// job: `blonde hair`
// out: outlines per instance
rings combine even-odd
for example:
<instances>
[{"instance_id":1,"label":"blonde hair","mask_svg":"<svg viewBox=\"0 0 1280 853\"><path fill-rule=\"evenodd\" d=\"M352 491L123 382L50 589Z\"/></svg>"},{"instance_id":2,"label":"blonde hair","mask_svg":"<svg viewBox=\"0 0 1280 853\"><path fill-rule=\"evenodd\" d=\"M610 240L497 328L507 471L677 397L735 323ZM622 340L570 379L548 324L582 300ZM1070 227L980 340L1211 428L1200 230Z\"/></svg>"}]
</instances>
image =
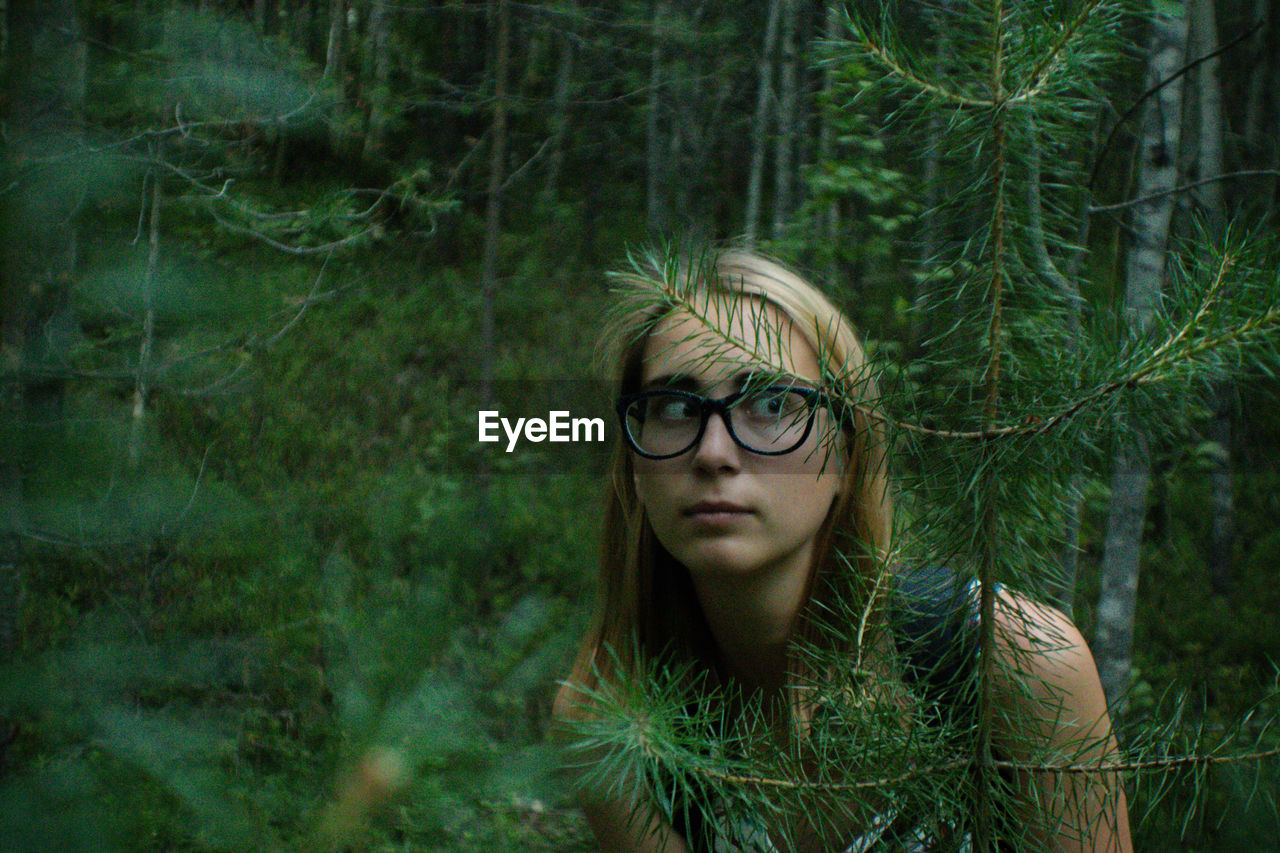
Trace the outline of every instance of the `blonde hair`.
<instances>
[{"instance_id":1,"label":"blonde hair","mask_svg":"<svg viewBox=\"0 0 1280 853\"><path fill-rule=\"evenodd\" d=\"M621 292L621 309L606 335L611 346L618 395L637 391L642 381L644 347L653 328L663 317L704 297L729 301L755 297L779 309L819 356L826 394L836 401L845 438L840 491L818 533L806 603L828 606L839 595L855 595L868 606L889 553L892 523L883 426L873 413L877 393L862 345L848 319L813 285L778 261L749 250L727 248L695 260L670 258L654 253L631 258L631 268L613 276ZM595 621L583 640L570 679L570 688L593 690L602 679L639 674L646 661L668 654L678 660L709 660L713 644L688 573L657 541L635 492L631 453L619 440L607 484L599 584L600 602ZM803 608L792 638L816 640L811 607ZM570 703L564 690L557 702L557 716L577 718L590 713L588 706ZM837 541L846 553L837 554Z\"/></svg>"}]
</instances>

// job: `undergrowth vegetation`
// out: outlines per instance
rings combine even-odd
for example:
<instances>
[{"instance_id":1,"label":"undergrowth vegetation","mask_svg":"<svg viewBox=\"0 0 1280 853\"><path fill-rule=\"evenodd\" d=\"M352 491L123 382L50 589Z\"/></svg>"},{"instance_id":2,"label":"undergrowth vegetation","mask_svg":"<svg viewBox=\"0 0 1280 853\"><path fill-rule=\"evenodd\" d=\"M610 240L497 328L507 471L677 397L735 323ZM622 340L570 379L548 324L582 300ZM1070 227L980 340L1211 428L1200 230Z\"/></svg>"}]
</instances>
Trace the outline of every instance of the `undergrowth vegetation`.
<instances>
[{"instance_id":1,"label":"undergrowth vegetation","mask_svg":"<svg viewBox=\"0 0 1280 853\"><path fill-rule=\"evenodd\" d=\"M604 272L647 235L645 137L654 127L671 136L660 183L669 217L695 235L739 234L764 3L695 21L669 3L661 123L648 124L649 42L648 3L603 10L572 4L527 4L519 98L513 98L506 208L493 248L502 261L490 292L481 284L492 95L491 21L479 4L428 4L434 14L400 16L391 31L394 73L370 87L372 40L348 42L349 60L365 62L338 85L328 74L318 4L189 3L82 1L78 18L91 37L80 149L24 159L6 125L0 203L6 244L41 255L16 213L30 192L56 232L55 201L72 185L75 262L65 274L12 285L37 327L21 350L0 340L0 728L0 849L20 851L186 850L585 851L594 847L557 774L549 705L592 608L605 460L617 435L594 349L608 290ZM1274 380L1238 386L1236 429L1226 447L1209 437L1207 412L1185 412L1173 439L1158 447L1153 507L1148 513L1126 733L1140 739L1148 721L1174 716L1187 732L1226 732L1244 716L1260 747L1274 747L1276 657L1280 642L1279 421ZM761 246L830 278L839 301L867 332L888 384L943 398L972 377L920 360L920 294L954 295L970 270L913 265L923 240L919 141L892 137L879 120L903 105L869 93L866 64L820 54L812 70L815 136L823 102L839 109L802 170L808 194ZM1273 762L1209 764L1181 790L1136 790L1143 849L1274 849L1278 792ZM607 442L587 445L480 443L478 412L538 417L557 409L608 420ZM1236 523L1229 589L1210 589L1208 469L1225 454L1234 460ZM1109 494L1103 478L1085 481L1075 617L1090 637ZM1086 318L1115 316L1120 238L1098 226L1082 281ZM278 8L285 32L257 33L244 16L247 8ZM553 84L564 67L573 108L558 118ZM974 240L967 223L947 223L938 240ZM1196 791L1208 801L1189 824L1179 803ZM952 186L969 181L969 152L957 151ZM381 149L352 141L382 121ZM6 89L5 118L22 102Z\"/></svg>"}]
</instances>

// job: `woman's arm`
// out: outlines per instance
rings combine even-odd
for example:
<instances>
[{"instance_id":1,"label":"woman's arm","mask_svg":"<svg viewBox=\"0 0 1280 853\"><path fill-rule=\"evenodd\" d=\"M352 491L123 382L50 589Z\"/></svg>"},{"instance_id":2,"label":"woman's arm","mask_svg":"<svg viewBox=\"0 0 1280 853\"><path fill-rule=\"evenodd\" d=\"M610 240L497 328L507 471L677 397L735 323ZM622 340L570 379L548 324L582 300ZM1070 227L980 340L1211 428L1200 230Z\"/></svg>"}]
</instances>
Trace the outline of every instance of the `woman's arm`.
<instances>
[{"instance_id":1,"label":"woman's arm","mask_svg":"<svg viewBox=\"0 0 1280 853\"><path fill-rule=\"evenodd\" d=\"M644 800L642 790L637 786L630 796L612 794L607 788L611 786L583 782L589 772L582 769L598 762L589 755L576 751L574 758L575 767L568 767L564 771L574 789L576 798L593 832L600 850L604 853L690 853L685 840L665 821L655 814ZM563 722L574 719L573 703L579 700L578 692L568 685L562 685L556 697L554 707L557 735L562 743L569 744L571 723Z\"/></svg>"},{"instance_id":2,"label":"woman's arm","mask_svg":"<svg viewBox=\"0 0 1280 853\"><path fill-rule=\"evenodd\" d=\"M995 684L997 699L996 748L1012 761L1044 765L1083 765L1113 761L1120 755L1112 731L1105 698L1091 652L1076 626L1061 612L1003 591L996 604L996 636L1000 657ZM1118 772L1086 772L1022 771L1016 776L1028 809L1038 812L1029 823L1038 850L1066 853L1132 853L1127 804Z\"/></svg>"},{"instance_id":3,"label":"woman's arm","mask_svg":"<svg viewBox=\"0 0 1280 853\"><path fill-rule=\"evenodd\" d=\"M656 816L646 816L637 810L636 804L617 799L605 799L579 791L579 803L592 829L600 849L606 853L690 853L687 844L670 826Z\"/></svg>"}]
</instances>

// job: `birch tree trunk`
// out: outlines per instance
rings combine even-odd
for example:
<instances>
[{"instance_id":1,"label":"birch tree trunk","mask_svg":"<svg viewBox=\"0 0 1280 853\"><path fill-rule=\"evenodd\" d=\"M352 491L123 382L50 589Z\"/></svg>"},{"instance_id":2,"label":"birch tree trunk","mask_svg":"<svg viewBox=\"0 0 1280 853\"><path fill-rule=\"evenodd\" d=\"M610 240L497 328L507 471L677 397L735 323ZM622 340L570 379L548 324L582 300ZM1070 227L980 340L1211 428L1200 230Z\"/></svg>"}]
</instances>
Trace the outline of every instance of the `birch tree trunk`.
<instances>
[{"instance_id":1,"label":"birch tree trunk","mask_svg":"<svg viewBox=\"0 0 1280 853\"><path fill-rule=\"evenodd\" d=\"M745 240L748 246L753 246L757 243L762 196L765 156L769 135L768 127L771 104L773 100L773 70L780 12L783 0L771 0L759 64L757 101L752 126L752 149L745 214Z\"/></svg>"},{"instance_id":2,"label":"birch tree trunk","mask_svg":"<svg viewBox=\"0 0 1280 853\"><path fill-rule=\"evenodd\" d=\"M1126 285L1123 309L1125 323L1138 334L1149 327L1158 305L1164 276L1169 229L1174 210L1184 77L1175 75L1184 62L1187 33L1186 2L1170 0L1153 20L1146 84L1162 86L1143 106L1139 133L1136 197L1140 200L1133 210L1126 264ZM1120 711L1129 681L1140 553L1150 480L1149 437L1136 425L1115 452L1110 505L1105 538L1094 650L1101 680L1109 702Z\"/></svg>"}]
</instances>

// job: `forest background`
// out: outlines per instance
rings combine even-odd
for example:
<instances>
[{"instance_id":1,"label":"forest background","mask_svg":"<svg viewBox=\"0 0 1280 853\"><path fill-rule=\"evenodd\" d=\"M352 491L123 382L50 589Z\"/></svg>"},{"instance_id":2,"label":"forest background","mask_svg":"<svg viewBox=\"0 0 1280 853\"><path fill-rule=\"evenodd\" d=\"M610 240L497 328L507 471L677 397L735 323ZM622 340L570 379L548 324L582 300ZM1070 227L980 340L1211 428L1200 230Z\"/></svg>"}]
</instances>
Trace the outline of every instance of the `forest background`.
<instances>
[{"instance_id":1,"label":"forest background","mask_svg":"<svg viewBox=\"0 0 1280 853\"><path fill-rule=\"evenodd\" d=\"M0 415L0 839L6 849L292 849L341 844L387 850L591 849L557 781L546 735L550 698L590 610L604 446L479 444L476 412L491 407L510 417L607 414L606 390L591 359L608 283L625 250L661 236L750 242L808 269L857 320L887 374L928 389L930 345L950 321L938 309L961 285L927 265L940 245L964 241L966 223L930 214L968 182L969 152L942 149L946 118L906 127L886 121L905 104L868 86L886 70L842 51L841 5L789 0L736 3L309 0L8 0L3 15L3 411ZM1154 442L1129 527L1113 495L1134 493L1115 471L1081 471L1079 514L1065 519L1061 602L1093 638L1101 611L1120 621L1124 641L1096 651L1130 725L1185 690L1181 725L1212 734L1241 720L1265 730L1279 636L1275 382L1215 382L1208 401L1175 412L1175 432ZM1115 54L1076 183L1090 198L1077 251L1061 256L1089 322L1123 328L1129 257L1153 198L1169 200L1168 245L1194 246L1227 219L1273 234L1280 158L1280 14L1270 0L1161 3L1177 52L1153 89L1148 16L1120 20L1134 49ZM1137 791L1143 849L1277 849L1273 763L1202 764L1172 791ZM930 24L945 4L899 4L915 56L943 71L966 61ZM1141 173L1153 149L1172 182L1152 191ZM1163 136L1153 142L1138 116L1159 101ZM1136 602L1122 602L1103 577L1137 585ZM1203 800L1189 822L1181 793Z\"/></svg>"}]
</instances>

